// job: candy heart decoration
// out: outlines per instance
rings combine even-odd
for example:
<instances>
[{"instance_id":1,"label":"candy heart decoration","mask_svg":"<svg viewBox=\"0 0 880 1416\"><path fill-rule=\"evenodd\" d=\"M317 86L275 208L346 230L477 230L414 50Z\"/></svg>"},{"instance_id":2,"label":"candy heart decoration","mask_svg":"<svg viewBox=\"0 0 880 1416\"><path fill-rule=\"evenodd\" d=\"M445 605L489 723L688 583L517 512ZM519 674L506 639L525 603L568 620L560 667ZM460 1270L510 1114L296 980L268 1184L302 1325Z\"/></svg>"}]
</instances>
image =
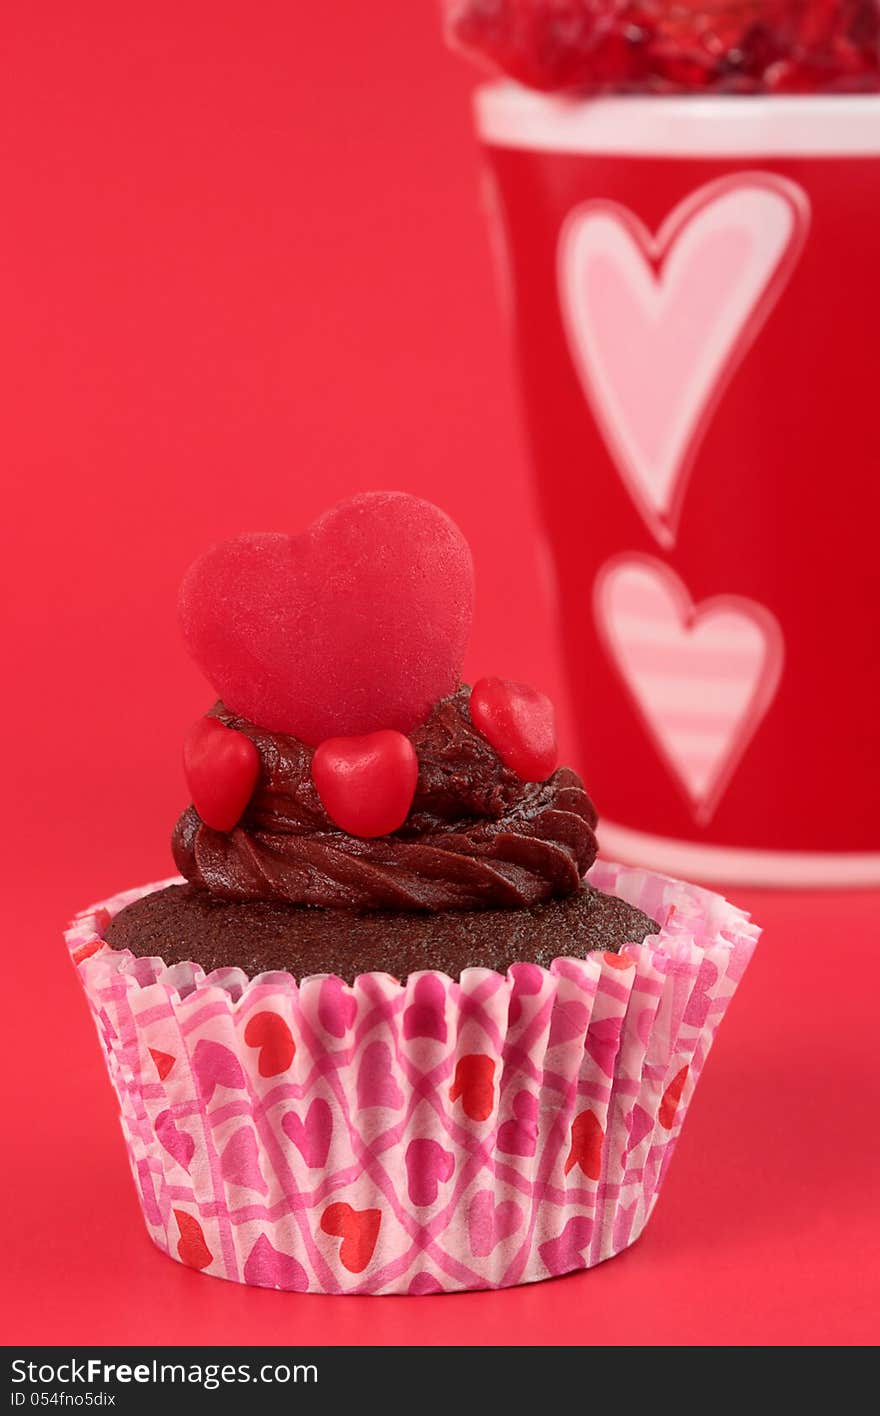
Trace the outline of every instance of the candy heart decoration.
<instances>
[{"instance_id":1,"label":"candy heart decoration","mask_svg":"<svg viewBox=\"0 0 880 1416\"><path fill-rule=\"evenodd\" d=\"M472 689L469 706L471 719L477 729L497 751L504 764L525 781L544 781L556 768L558 757L554 706L547 696L528 685L505 679L489 677L478 681Z\"/></svg>"},{"instance_id":2,"label":"candy heart decoration","mask_svg":"<svg viewBox=\"0 0 880 1416\"><path fill-rule=\"evenodd\" d=\"M433 704L457 688L473 615L473 569L470 551L456 525L435 506L407 494L378 492L358 496L327 511L302 535L260 534L242 536L214 547L191 566L180 589L179 614L187 647L228 708L270 730L289 733L313 746L330 737L362 735L389 728L405 733L427 718Z\"/></svg>"},{"instance_id":3,"label":"candy heart decoration","mask_svg":"<svg viewBox=\"0 0 880 1416\"><path fill-rule=\"evenodd\" d=\"M326 1234L343 1239L339 1251L339 1258L344 1267L352 1273L361 1273L368 1265L375 1249L381 1222L381 1211L377 1209L355 1210L349 1203L340 1202L329 1205L321 1217L321 1228Z\"/></svg>"},{"instance_id":4,"label":"candy heart decoration","mask_svg":"<svg viewBox=\"0 0 880 1416\"><path fill-rule=\"evenodd\" d=\"M398 829L406 820L415 792L419 771L416 753L409 739L398 731L385 730L359 737L333 738L321 743L315 751L312 763L312 778L325 809L336 825L350 834L366 838L384 836Z\"/></svg>"},{"instance_id":5,"label":"candy heart decoration","mask_svg":"<svg viewBox=\"0 0 880 1416\"><path fill-rule=\"evenodd\" d=\"M184 1264L199 1270L204 1269L213 1262L213 1255L208 1247L200 1223L193 1217L183 1210L174 1209L173 1213L178 1226L180 1236L177 1245L178 1256Z\"/></svg>"},{"instance_id":6,"label":"candy heart decoration","mask_svg":"<svg viewBox=\"0 0 880 1416\"><path fill-rule=\"evenodd\" d=\"M260 1049L258 1061L258 1069L260 1076L267 1078L279 1075L290 1067L296 1051L295 1041L285 1020L271 1010L253 1014L245 1027L244 1039L248 1047Z\"/></svg>"},{"instance_id":7,"label":"candy heart decoration","mask_svg":"<svg viewBox=\"0 0 880 1416\"><path fill-rule=\"evenodd\" d=\"M688 796L695 819L702 824L710 819L745 750L773 700L780 680L784 651L781 629L773 615L756 601L724 594L694 605L683 583L665 565L648 557L629 556L610 561L600 572L596 584L594 606L598 631L658 751Z\"/></svg>"},{"instance_id":8,"label":"candy heart decoration","mask_svg":"<svg viewBox=\"0 0 880 1416\"><path fill-rule=\"evenodd\" d=\"M193 725L185 739L183 755L186 780L196 811L207 826L221 832L231 831L238 822L252 794L259 775L259 756L254 743L244 735L209 717L204 717Z\"/></svg>"},{"instance_id":9,"label":"candy heart decoration","mask_svg":"<svg viewBox=\"0 0 880 1416\"><path fill-rule=\"evenodd\" d=\"M801 251L809 222L809 202L800 187L777 175L757 172L724 177L695 191L671 213L654 238L633 212L611 201L593 200L571 213L562 230L559 252L559 299L572 357L585 394L622 479L654 537L664 548L674 545L686 484L697 449L727 383L779 296Z\"/></svg>"}]
</instances>

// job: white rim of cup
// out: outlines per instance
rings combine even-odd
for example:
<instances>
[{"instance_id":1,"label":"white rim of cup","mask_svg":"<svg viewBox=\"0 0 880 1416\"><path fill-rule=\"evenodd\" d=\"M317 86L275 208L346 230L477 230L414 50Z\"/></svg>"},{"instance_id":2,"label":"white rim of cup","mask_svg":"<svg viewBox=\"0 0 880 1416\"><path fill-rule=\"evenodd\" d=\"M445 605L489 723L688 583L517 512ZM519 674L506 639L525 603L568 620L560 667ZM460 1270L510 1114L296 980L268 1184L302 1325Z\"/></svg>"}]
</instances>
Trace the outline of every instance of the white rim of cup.
<instances>
[{"instance_id":1,"label":"white rim of cup","mask_svg":"<svg viewBox=\"0 0 880 1416\"><path fill-rule=\"evenodd\" d=\"M630 95L584 99L547 96L506 81L479 86L475 95L477 131L487 145L563 153L621 154L671 157L880 156L880 94L750 96L746 95L684 96Z\"/></svg>"}]
</instances>

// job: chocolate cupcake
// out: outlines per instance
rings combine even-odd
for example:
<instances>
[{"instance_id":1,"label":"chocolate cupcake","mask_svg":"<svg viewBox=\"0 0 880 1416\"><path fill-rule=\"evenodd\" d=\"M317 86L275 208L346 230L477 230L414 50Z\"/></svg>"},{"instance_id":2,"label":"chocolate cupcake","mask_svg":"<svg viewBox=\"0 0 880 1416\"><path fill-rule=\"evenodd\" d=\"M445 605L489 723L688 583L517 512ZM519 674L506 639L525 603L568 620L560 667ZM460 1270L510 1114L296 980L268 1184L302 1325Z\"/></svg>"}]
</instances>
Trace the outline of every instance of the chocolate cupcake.
<instances>
[{"instance_id":1,"label":"chocolate cupcake","mask_svg":"<svg viewBox=\"0 0 880 1416\"><path fill-rule=\"evenodd\" d=\"M432 1292L524 1282L596 1263L634 1240L646 1220L710 1039L758 935L742 914L703 890L597 862L596 812L578 774L557 764L552 704L538 691L510 680L483 678L470 690L459 682L473 599L470 554L456 527L433 506L398 494L371 494L334 508L301 537L252 536L214 548L188 572L180 606L186 642L223 698L190 732L184 755L192 801L173 829L173 856L183 879L121 895L77 919L68 937L106 1049L149 1233L163 1250L200 1270L261 1285L325 1292Z\"/></svg>"}]
</instances>

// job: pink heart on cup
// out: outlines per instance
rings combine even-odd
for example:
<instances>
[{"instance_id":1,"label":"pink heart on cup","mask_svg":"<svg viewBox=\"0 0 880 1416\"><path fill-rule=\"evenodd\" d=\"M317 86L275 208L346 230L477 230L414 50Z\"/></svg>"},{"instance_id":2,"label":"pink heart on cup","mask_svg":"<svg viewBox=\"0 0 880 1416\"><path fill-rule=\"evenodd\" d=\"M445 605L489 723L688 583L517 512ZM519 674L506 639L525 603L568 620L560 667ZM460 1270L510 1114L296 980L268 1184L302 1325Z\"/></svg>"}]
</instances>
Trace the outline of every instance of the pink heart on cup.
<instances>
[{"instance_id":1,"label":"pink heart on cup","mask_svg":"<svg viewBox=\"0 0 880 1416\"><path fill-rule=\"evenodd\" d=\"M488 1257L500 1242L512 1235L521 1227L523 1220L523 1210L514 1200L504 1200L496 1204L493 1192L487 1189L475 1194L468 1208L467 1220L470 1248L475 1257Z\"/></svg>"},{"instance_id":2,"label":"pink heart on cup","mask_svg":"<svg viewBox=\"0 0 880 1416\"><path fill-rule=\"evenodd\" d=\"M592 200L572 210L562 230L558 262L560 305L573 361L587 399L622 480L654 537L666 549L674 545L686 487L697 450L717 401L783 289L801 251L809 223L809 203L804 191L786 178L765 172L726 175L695 190L667 216L655 237L634 212L610 200Z\"/></svg>"},{"instance_id":3,"label":"pink heart on cup","mask_svg":"<svg viewBox=\"0 0 880 1416\"><path fill-rule=\"evenodd\" d=\"M282 1119L282 1129L300 1152L309 1168L321 1168L326 1162L332 1137L333 1119L329 1104L322 1098L315 1098L310 1105L304 1121L292 1111L285 1114Z\"/></svg>"},{"instance_id":4,"label":"pink heart on cup","mask_svg":"<svg viewBox=\"0 0 880 1416\"><path fill-rule=\"evenodd\" d=\"M599 635L654 749L688 799L694 819L703 824L710 820L737 766L773 701L781 679L784 656L783 634L776 618L761 603L739 595L721 594L695 604L686 586L666 564L647 556L628 554L610 559L601 569L595 583L594 610Z\"/></svg>"}]
</instances>

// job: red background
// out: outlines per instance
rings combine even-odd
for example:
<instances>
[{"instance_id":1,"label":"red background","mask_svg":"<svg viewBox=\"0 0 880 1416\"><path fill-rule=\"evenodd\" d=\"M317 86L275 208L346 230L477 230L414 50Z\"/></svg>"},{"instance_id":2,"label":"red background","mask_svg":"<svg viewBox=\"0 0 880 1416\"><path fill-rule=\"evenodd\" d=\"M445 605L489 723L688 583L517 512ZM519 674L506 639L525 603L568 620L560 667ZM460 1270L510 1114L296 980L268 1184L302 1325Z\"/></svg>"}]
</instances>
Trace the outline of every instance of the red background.
<instances>
[{"instance_id":1,"label":"red background","mask_svg":"<svg viewBox=\"0 0 880 1416\"><path fill-rule=\"evenodd\" d=\"M877 1094L871 1031L877 895L737 895L767 930L700 1087L657 1212L638 1246L594 1272L515 1291L444 1298L332 1299L259 1291L208 1280L162 1257L144 1236L96 1040L59 936L65 918L91 900L171 871L167 836L185 796L179 765L181 733L212 697L184 656L173 621L176 586L188 562L208 543L243 529L296 529L337 498L371 486L411 489L442 503L472 540L480 578L471 668L531 679L562 698L552 627L540 591L530 493L504 331L496 309L468 105L471 74L442 50L433 6L405 0L326 0L320 5L155 2L146 13L110 2L46 3L6 15L2 110L0 272L4 510L0 567L7 618L5 720L3 1111L3 1334L6 1342L848 1343L878 1337Z\"/></svg>"}]
</instances>

